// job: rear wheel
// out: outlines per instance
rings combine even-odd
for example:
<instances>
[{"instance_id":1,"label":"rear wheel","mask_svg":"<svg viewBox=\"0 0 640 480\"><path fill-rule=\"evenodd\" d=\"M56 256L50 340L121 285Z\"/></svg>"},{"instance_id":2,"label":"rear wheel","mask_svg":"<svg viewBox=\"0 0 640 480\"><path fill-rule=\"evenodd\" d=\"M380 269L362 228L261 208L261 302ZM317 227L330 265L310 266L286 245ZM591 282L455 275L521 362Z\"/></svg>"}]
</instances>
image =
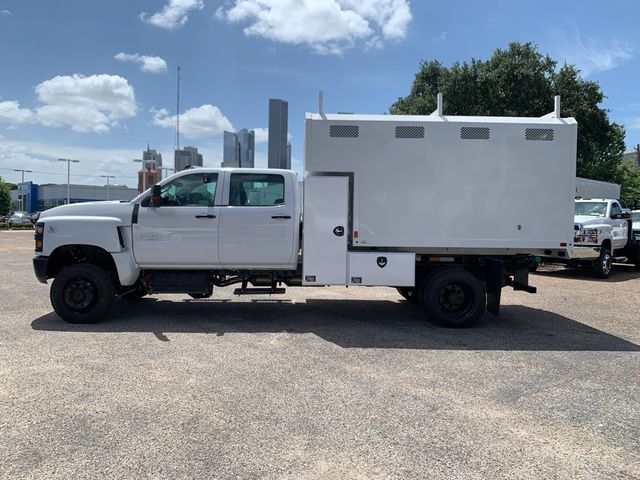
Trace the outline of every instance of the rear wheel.
<instances>
[{"instance_id":1,"label":"rear wheel","mask_svg":"<svg viewBox=\"0 0 640 480\"><path fill-rule=\"evenodd\" d=\"M599 259L594 262L593 267L593 272L594 276L598 278L605 279L609 277L611 273L612 269L613 260L611 252L608 248L602 246Z\"/></svg>"},{"instance_id":2,"label":"rear wheel","mask_svg":"<svg viewBox=\"0 0 640 480\"><path fill-rule=\"evenodd\" d=\"M464 270L447 269L436 273L428 280L422 283L420 294L423 306L429 317L443 326L456 328L469 327L475 323L484 313L486 306L486 294L484 286L476 276Z\"/></svg>"},{"instance_id":3,"label":"rear wheel","mask_svg":"<svg viewBox=\"0 0 640 480\"><path fill-rule=\"evenodd\" d=\"M61 318L70 323L94 323L106 315L114 305L116 294L114 282L108 273L100 267L90 264L79 264L65 268L55 278L50 291L50 299L55 311Z\"/></svg>"},{"instance_id":4,"label":"rear wheel","mask_svg":"<svg viewBox=\"0 0 640 480\"><path fill-rule=\"evenodd\" d=\"M397 289L398 293L410 303L414 304L418 304L419 302L418 288L410 287L398 287Z\"/></svg>"}]
</instances>

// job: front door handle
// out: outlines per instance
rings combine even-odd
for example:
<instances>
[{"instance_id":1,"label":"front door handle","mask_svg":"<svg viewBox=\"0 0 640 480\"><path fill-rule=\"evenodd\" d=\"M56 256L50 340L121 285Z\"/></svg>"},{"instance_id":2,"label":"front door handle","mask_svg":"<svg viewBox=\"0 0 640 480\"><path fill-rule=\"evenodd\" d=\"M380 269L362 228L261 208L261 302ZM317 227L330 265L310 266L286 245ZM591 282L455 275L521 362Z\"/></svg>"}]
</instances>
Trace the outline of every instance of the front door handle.
<instances>
[{"instance_id":1,"label":"front door handle","mask_svg":"<svg viewBox=\"0 0 640 480\"><path fill-rule=\"evenodd\" d=\"M199 214L195 215L195 218L216 218L216 216L212 214Z\"/></svg>"},{"instance_id":2,"label":"front door handle","mask_svg":"<svg viewBox=\"0 0 640 480\"><path fill-rule=\"evenodd\" d=\"M270 218L275 219L291 219L291 216L289 215L274 215Z\"/></svg>"}]
</instances>

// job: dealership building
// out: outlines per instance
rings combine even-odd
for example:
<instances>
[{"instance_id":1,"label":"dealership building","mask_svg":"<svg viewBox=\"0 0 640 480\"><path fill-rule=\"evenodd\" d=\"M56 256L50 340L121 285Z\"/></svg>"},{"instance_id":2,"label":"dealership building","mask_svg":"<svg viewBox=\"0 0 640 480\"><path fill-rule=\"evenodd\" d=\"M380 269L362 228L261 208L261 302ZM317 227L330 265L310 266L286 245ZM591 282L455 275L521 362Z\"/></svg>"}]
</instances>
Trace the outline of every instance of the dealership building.
<instances>
[{"instance_id":1,"label":"dealership building","mask_svg":"<svg viewBox=\"0 0 640 480\"><path fill-rule=\"evenodd\" d=\"M139 194L137 189L119 185L100 186L90 185L81 185L71 184L67 188L67 184L49 184L39 185L32 182L18 183L18 189L11 192L12 200L16 206L16 210L31 212L44 210L67 203L67 190L69 193L70 203L111 200L122 200L129 201Z\"/></svg>"}]
</instances>

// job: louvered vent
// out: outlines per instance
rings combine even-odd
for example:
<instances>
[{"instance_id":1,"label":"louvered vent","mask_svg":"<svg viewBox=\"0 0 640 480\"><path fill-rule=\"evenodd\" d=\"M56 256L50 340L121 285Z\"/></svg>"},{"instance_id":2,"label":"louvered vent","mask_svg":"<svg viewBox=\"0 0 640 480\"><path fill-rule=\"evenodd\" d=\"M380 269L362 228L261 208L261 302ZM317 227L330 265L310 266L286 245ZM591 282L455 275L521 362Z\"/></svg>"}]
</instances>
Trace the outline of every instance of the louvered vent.
<instances>
[{"instance_id":1,"label":"louvered vent","mask_svg":"<svg viewBox=\"0 0 640 480\"><path fill-rule=\"evenodd\" d=\"M483 140L488 140L490 137L490 129L487 127L461 127L460 134L460 139Z\"/></svg>"},{"instance_id":2,"label":"louvered vent","mask_svg":"<svg viewBox=\"0 0 640 480\"><path fill-rule=\"evenodd\" d=\"M533 141L554 141L554 130L552 129L530 128L526 128L525 131L525 139Z\"/></svg>"},{"instance_id":3,"label":"louvered vent","mask_svg":"<svg viewBox=\"0 0 640 480\"><path fill-rule=\"evenodd\" d=\"M330 125L329 129L329 133L330 137L337 138L359 138L359 126L355 125Z\"/></svg>"},{"instance_id":4,"label":"louvered vent","mask_svg":"<svg viewBox=\"0 0 640 480\"><path fill-rule=\"evenodd\" d=\"M422 126L395 126L395 138L408 139L419 139L425 137L425 128Z\"/></svg>"}]
</instances>

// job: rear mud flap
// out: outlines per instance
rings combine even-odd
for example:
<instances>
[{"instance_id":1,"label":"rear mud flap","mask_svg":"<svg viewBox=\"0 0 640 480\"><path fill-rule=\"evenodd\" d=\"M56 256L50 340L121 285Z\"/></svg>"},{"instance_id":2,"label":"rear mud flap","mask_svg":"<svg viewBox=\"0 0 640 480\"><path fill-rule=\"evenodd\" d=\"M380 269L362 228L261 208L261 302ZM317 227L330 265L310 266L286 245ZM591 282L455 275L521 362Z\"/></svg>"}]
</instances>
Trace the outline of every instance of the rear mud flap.
<instances>
[{"instance_id":1,"label":"rear mud flap","mask_svg":"<svg viewBox=\"0 0 640 480\"><path fill-rule=\"evenodd\" d=\"M494 260L488 259L486 263L485 271L486 279L487 311L497 316L499 315L501 297L501 293L503 285L503 267L502 262Z\"/></svg>"}]
</instances>

